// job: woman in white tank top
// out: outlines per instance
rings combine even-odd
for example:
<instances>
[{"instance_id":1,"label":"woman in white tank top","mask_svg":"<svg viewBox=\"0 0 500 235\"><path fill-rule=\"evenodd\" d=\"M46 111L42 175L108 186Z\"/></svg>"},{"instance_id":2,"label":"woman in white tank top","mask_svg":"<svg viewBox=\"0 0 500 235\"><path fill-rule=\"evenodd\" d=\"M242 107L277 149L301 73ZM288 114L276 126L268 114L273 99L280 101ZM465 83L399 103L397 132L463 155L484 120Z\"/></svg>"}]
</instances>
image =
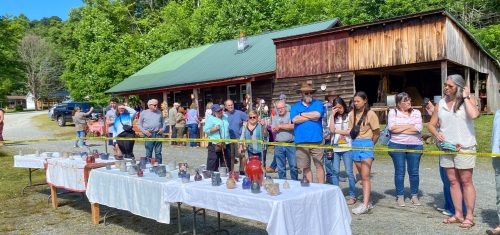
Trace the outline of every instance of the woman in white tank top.
<instances>
[{"instance_id":1,"label":"woman in white tank top","mask_svg":"<svg viewBox=\"0 0 500 235\"><path fill-rule=\"evenodd\" d=\"M442 222L446 224L459 223L461 228L469 228L474 226L473 216L476 194L474 185L472 181L472 175L475 164L475 156L468 154L459 154L475 152L476 142L474 128L474 119L479 116L479 111L476 105L474 97L470 96L470 89L465 86L465 82L461 75L456 74L454 75L449 75L444 86L444 98L437 104L428 126L429 131L434 135L439 145L446 149L450 150L450 154L444 154L440 156L440 166L446 168L446 174L449 180L451 195L456 213ZM467 214L464 217L462 205L462 197L465 201Z\"/></svg>"}]
</instances>

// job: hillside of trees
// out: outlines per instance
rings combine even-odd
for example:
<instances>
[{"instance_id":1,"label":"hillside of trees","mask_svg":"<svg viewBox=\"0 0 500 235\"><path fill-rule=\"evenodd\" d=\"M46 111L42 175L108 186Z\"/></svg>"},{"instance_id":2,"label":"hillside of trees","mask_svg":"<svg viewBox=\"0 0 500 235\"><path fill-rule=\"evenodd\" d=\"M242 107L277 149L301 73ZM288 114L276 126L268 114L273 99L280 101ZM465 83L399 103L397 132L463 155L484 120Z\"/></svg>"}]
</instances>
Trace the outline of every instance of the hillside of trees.
<instances>
[{"instance_id":1,"label":"hillside of trees","mask_svg":"<svg viewBox=\"0 0 500 235\"><path fill-rule=\"evenodd\" d=\"M67 89L75 100L83 100L86 96L92 101L103 104L109 98L103 92L163 55L176 50L238 37L240 32L244 32L248 35L256 34L267 30L275 30L336 17L340 19L343 25L354 24L446 7L496 58L500 58L500 2L496 0L360 0L178 0L84 0L85 6L72 10L67 20L63 21L57 17L49 17L32 21L24 16L0 16L0 101L4 101L6 95L24 95L29 91L36 93L36 97L41 98L58 89Z\"/></svg>"}]
</instances>

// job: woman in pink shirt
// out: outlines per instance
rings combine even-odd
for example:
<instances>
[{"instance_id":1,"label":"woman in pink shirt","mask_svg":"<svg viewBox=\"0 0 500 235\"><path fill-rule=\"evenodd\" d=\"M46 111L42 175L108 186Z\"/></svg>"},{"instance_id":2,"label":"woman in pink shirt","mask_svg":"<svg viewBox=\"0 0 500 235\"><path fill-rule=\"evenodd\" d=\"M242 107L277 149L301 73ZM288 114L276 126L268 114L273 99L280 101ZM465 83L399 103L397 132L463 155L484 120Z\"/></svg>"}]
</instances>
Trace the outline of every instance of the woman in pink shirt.
<instances>
[{"instance_id":1,"label":"woman in pink shirt","mask_svg":"<svg viewBox=\"0 0 500 235\"><path fill-rule=\"evenodd\" d=\"M391 137L388 147L393 149L423 150L423 144L421 139L422 123L421 111L411 108L411 99L407 93L403 92L396 95L396 108L391 110L388 115L388 127L391 133ZM415 205L421 205L418 199L419 183L419 166L422 153L418 152L389 152L394 164L395 172L394 178L396 190L397 204L402 207L405 207L404 190L404 184L405 170L408 171L411 195L411 202Z\"/></svg>"}]
</instances>

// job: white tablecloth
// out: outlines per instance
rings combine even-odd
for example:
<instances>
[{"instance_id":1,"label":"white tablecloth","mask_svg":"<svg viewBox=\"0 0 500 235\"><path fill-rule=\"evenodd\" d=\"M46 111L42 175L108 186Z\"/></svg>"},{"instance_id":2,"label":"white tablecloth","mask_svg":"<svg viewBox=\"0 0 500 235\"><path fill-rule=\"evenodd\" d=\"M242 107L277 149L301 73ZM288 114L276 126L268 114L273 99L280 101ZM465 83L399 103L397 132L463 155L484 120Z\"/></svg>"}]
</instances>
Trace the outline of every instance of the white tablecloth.
<instances>
[{"instance_id":1,"label":"white tablecloth","mask_svg":"<svg viewBox=\"0 0 500 235\"><path fill-rule=\"evenodd\" d=\"M91 203L96 203L123 210L129 211L134 214L155 220L161 223L170 224L170 205L164 198L164 187L166 184L166 178L159 177L152 173L146 170L143 177L139 177L136 175L130 175L126 172L121 172L113 167L110 171L102 168L92 170L89 177L86 195Z\"/></svg>"},{"instance_id":2,"label":"white tablecloth","mask_svg":"<svg viewBox=\"0 0 500 235\"><path fill-rule=\"evenodd\" d=\"M229 190L224 184L217 187L211 186L211 180L182 184L179 179L165 185L165 197L168 202L181 202L193 206L217 211L223 213L267 223L267 232L272 235L277 234L351 234L351 216L341 190L337 186L316 184L312 184L308 187L301 187L299 181L289 181L291 189L282 189L282 180L274 180L280 183L281 195L271 196L262 188L261 194L254 194L249 190L242 190L241 181L237 183L237 188Z\"/></svg>"},{"instance_id":3,"label":"white tablecloth","mask_svg":"<svg viewBox=\"0 0 500 235\"><path fill-rule=\"evenodd\" d=\"M46 176L48 184L59 188L63 188L69 190L77 192L82 192L86 191L84 173L84 169L86 162L79 157L73 155L74 159L64 158L55 158L47 159L47 167ZM111 157L109 158L112 160L106 160L96 159L96 163L105 162L112 162L115 160Z\"/></svg>"},{"instance_id":4,"label":"white tablecloth","mask_svg":"<svg viewBox=\"0 0 500 235\"><path fill-rule=\"evenodd\" d=\"M26 168L41 169L45 169L44 165L45 161L49 158L46 151L42 153L37 156L36 154L16 155L14 157L14 167L19 168ZM52 153L52 158L58 158L60 153L56 152L50 152L48 153Z\"/></svg>"}]
</instances>

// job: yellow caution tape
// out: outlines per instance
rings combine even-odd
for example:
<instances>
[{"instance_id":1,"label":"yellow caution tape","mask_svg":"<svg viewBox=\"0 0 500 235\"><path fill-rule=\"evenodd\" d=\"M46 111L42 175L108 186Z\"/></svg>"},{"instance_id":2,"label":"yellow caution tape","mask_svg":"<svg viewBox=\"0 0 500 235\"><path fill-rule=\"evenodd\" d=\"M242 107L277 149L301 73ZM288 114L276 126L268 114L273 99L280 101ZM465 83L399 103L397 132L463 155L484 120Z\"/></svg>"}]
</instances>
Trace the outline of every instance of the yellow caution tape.
<instances>
[{"instance_id":1,"label":"yellow caution tape","mask_svg":"<svg viewBox=\"0 0 500 235\"><path fill-rule=\"evenodd\" d=\"M255 143L272 146L287 146L291 147L314 148L337 150L354 150L380 152L398 152L421 153L428 155L455 154L483 157L489 157L500 156L497 152L497 154L485 152L451 152L435 150L420 150L396 149L385 147L362 148L360 147L349 147L314 144L298 144L282 142L267 142L260 140L250 140L228 139L221 139L213 140L215 139L195 138L192 139L188 138L143 138L139 137L135 138L107 137L84 137L85 140L105 141L110 140L130 140L143 142L148 141L169 142L173 141L178 142L219 142L248 144ZM72 138L54 138L38 139L16 140L6 140L2 142L5 144L27 143L44 142L73 141L79 140L79 138L74 137Z\"/></svg>"}]
</instances>

